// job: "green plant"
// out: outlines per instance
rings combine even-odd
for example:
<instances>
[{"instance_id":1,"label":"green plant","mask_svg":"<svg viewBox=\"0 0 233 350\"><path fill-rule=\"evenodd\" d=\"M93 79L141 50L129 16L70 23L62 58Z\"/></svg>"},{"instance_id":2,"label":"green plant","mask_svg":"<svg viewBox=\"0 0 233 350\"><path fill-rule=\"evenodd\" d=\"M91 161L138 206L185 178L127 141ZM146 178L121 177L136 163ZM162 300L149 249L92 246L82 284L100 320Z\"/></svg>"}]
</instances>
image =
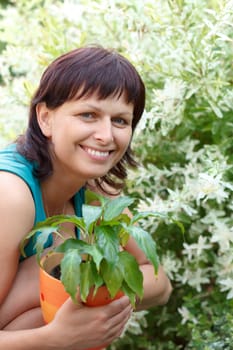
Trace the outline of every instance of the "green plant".
<instances>
[{"instance_id":1,"label":"green plant","mask_svg":"<svg viewBox=\"0 0 233 350\"><path fill-rule=\"evenodd\" d=\"M126 214L122 213L124 209L132 204L134 200L130 197L124 196L112 200L88 191L87 194L88 201L95 199L99 200L101 205L97 206L88 204L84 204L82 208L83 213L83 217L78 217L74 215L60 215L49 217L44 221L37 224L33 229L23 240L21 246L21 251L24 255L24 250L25 242L34 236L38 231L40 232L35 247L37 254L38 262L40 262L41 255L44 249L44 245L51 233L63 238L64 223L73 223L82 235L82 238L73 238L65 239L60 245L50 250L64 254L61 263L61 280L66 290L75 302L77 291L77 287L79 287L81 299L85 301L91 288L94 287L96 292L101 285L106 285L112 299L120 289L129 297L132 304L134 307L136 296L142 299L143 293L143 276L136 260L132 255L123 249L131 235L153 265L156 274L158 269L159 259L156 250L156 244L150 234L139 226L134 224L139 220L149 216L160 217L164 217L162 213L156 212L147 212L137 213L131 218Z\"/></svg>"}]
</instances>

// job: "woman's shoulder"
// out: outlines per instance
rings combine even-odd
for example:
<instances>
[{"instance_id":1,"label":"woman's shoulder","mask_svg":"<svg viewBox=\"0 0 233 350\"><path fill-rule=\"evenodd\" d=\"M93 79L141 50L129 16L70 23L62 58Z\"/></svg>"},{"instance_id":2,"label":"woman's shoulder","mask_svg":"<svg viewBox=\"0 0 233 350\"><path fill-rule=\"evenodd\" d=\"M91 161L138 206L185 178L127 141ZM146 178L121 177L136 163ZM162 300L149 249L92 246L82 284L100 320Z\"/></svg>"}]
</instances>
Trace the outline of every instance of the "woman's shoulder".
<instances>
[{"instance_id":1,"label":"woman's shoulder","mask_svg":"<svg viewBox=\"0 0 233 350\"><path fill-rule=\"evenodd\" d=\"M31 203L31 197L32 199L31 193L26 183L18 176L13 173L5 171L0 171L0 189L1 197L6 193L8 198L4 198L4 202L9 200L14 199L14 202L23 204L29 200Z\"/></svg>"},{"instance_id":2,"label":"woman's shoulder","mask_svg":"<svg viewBox=\"0 0 233 350\"><path fill-rule=\"evenodd\" d=\"M11 169L17 171L28 169L28 170L32 171L34 164L28 160L22 155L17 151L17 144L13 143L0 150L0 170L8 169L10 170Z\"/></svg>"},{"instance_id":3,"label":"woman's shoulder","mask_svg":"<svg viewBox=\"0 0 233 350\"><path fill-rule=\"evenodd\" d=\"M11 144L6 147L5 148L0 150L0 171L4 171L10 173L11 173L21 178L32 190L33 192L33 188L37 188L38 186L38 181L34 174L34 163L28 160L22 155L17 151L17 147L16 144Z\"/></svg>"},{"instance_id":4,"label":"woman's shoulder","mask_svg":"<svg viewBox=\"0 0 233 350\"><path fill-rule=\"evenodd\" d=\"M33 164L20 154L17 150L16 144L11 144L5 148L0 151L0 193L8 193L8 197L9 203L12 207L19 205L27 207L28 204L29 206L28 210L33 207L33 218L35 214L35 205L37 208L40 203L40 186L39 182L33 173ZM39 203L37 206L37 202Z\"/></svg>"},{"instance_id":5,"label":"woman's shoulder","mask_svg":"<svg viewBox=\"0 0 233 350\"><path fill-rule=\"evenodd\" d=\"M0 198L1 224L6 221L8 222L8 226L13 225L17 225L22 224L26 226L30 227L33 223L35 211L33 200L31 193L28 187L24 181L20 178L14 174L2 171L0 171L0 191L1 195Z\"/></svg>"}]
</instances>

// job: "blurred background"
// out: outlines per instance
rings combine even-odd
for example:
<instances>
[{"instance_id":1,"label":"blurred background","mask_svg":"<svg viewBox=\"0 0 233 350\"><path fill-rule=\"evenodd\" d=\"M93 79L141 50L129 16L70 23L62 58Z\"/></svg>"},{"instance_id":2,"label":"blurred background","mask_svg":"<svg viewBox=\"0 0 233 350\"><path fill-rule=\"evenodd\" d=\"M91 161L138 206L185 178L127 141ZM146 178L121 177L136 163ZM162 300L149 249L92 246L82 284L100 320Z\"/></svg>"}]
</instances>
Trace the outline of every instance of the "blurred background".
<instances>
[{"instance_id":1,"label":"blurred background","mask_svg":"<svg viewBox=\"0 0 233 350\"><path fill-rule=\"evenodd\" d=\"M233 349L233 256L232 252L233 238L232 192L233 188L233 21L233 1L229 0L76 0L17 0L11 1L0 1L0 148L10 142L23 131L27 123L28 104L44 69L54 58L71 49L90 44L99 44L105 47L117 49L135 65L143 78L147 89L146 109L133 140L134 149L141 166L134 172L130 170L126 192L136 197L138 209L155 210L169 214L173 220L182 223L185 229L184 234L176 223L150 220L143 223L151 233L157 243L160 258L173 284L173 294L167 305L134 314L123 337L111 345L111 350L176 350L180 349L193 350Z\"/></svg>"}]
</instances>

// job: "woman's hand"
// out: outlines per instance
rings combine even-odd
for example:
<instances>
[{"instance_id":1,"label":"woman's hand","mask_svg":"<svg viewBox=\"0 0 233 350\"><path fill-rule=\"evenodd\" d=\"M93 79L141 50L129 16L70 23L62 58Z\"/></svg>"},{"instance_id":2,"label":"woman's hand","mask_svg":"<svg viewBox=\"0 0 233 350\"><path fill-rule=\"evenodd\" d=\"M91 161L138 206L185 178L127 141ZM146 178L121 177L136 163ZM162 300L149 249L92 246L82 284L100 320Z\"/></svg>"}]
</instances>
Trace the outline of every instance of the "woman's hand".
<instances>
[{"instance_id":1,"label":"woman's hand","mask_svg":"<svg viewBox=\"0 0 233 350\"><path fill-rule=\"evenodd\" d=\"M58 311L53 321L48 326L50 333L49 339L53 342L52 346L57 349L76 350L88 349L102 345L107 345L120 336L132 312L132 307L127 296L123 296L123 297L110 303L109 305L94 307L88 307L80 303L75 305L70 298L66 301Z\"/></svg>"}]
</instances>

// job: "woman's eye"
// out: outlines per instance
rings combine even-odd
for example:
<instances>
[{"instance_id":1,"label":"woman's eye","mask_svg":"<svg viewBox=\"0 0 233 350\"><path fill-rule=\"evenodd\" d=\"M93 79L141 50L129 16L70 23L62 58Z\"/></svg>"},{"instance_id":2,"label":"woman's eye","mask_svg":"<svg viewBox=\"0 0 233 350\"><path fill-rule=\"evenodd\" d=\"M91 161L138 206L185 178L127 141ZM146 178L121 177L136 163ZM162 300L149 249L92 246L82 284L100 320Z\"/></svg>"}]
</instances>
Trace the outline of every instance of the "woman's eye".
<instances>
[{"instance_id":1,"label":"woman's eye","mask_svg":"<svg viewBox=\"0 0 233 350\"><path fill-rule=\"evenodd\" d=\"M81 113L80 115L83 119L90 120L94 118L94 117L93 113Z\"/></svg>"},{"instance_id":2,"label":"woman's eye","mask_svg":"<svg viewBox=\"0 0 233 350\"><path fill-rule=\"evenodd\" d=\"M124 126L128 124L126 120L120 117L116 117L112 119L114 121L112 122L118 125L123 126Z\"/></svg>"}]
</instances>

